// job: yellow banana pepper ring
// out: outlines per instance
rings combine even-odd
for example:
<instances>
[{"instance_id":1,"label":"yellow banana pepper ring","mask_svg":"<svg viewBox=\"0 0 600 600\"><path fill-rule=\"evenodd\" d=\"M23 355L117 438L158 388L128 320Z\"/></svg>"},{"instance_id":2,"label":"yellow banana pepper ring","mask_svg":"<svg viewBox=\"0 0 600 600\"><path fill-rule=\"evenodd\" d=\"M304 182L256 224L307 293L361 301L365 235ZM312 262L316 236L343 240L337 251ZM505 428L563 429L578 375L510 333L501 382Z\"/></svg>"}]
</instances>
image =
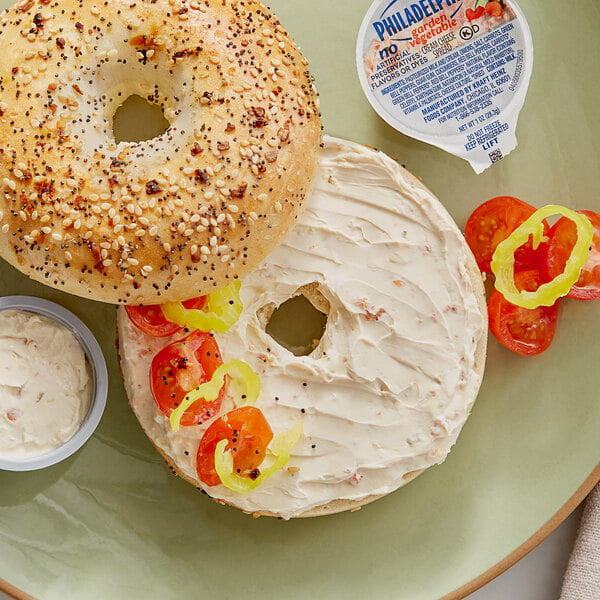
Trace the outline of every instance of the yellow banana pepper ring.
<instances>
[{"instance_id":1,"label":"yellow banana pepper ring","mask_svg":"<svg viewBox=\"0 0 600 600\"><path fill-rule=\"evenodd\" d=\"M190 391L172 412L169 418L172 431L178 431L181 419L186 410L198 400L203 399L207 402L212 402L218 397L221 389L225 382L225 378L229 377L228 386L233 393L234 398L242 400L235 406L254 404L258 398L260 391L260 378L247 363L233 359L219 366L214 372L211 379Z\"/></svg>"},{"instance_id":2,"label":"yellow banana pepper ring","mask_svg":"<svg viewBox=\"0 0 600 600\"><path fill-rule=\"evenodd\" d=\"M496 278L495 287L509 303L528 309L533 309L539 306L552 306L558 298L566 295L579 278L580 271L587 260L593 237L593 228L588 218L565 207L558 205L548 205L539 209L518 227L504 240L498 244L492 258L491 269ZM515 251L528 241L530 234L533 238L533 247L536 248L542 240L544 232L544 219L557 213L573 221L577 228L577 240L562 272L552 280L539 286L536 291L520 291L516 288L514 273Z\"/></svg>"},{"instance_id":3,"label":"yellow banana pepper ring","mask_svg":"<svg viewBox=\"0 0 600 600\"><path fill-rule=\"evenodd\" d=\"M204 309L186 309L181 302L172 302L161 305L162 312L167 320L180 326L203 331L209 331L213 330L221 333L227 331L239 318L243 309L243 305L239 295L241 280L236 280L231 284L208 295Z\"/></svg>"},{"instance_id":4,"label":"yellow banana pepper ring","mask_svg":"<svg viewBox=\"0 0 600 600\"><path fill-rule=\"evenodd\" d=\"M260 485L275 472L283 467L289 462L292 448L301 437L303 429L303 421L299 419L291 429L274 437L267 451L274 459L273 463L267 467L260 469L260 473L256 479L240 476L234 470L232 453L224 451L228 444L228 440L224 439L218 442L215 449L215 469L224 486L236 492L242 494L248 493Z\"/></svg>"}]
</instances>

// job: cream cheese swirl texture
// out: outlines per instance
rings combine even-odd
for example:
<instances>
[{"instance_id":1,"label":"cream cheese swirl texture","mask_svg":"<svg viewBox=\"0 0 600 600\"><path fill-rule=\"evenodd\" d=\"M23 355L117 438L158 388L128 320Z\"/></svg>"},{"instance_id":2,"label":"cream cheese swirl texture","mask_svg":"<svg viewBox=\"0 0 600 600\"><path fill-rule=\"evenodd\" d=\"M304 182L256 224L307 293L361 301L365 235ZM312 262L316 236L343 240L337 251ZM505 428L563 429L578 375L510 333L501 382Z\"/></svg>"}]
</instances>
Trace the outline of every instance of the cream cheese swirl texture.
<instances>
[{"instance_id":1,"label":"cream cheese swirl texture","mask_svg":"<svg viewBox=\"0 0 600 600\"><path fill-rule=\"evenodd\" d=\"M12 460L28 459L43 455L60 446L76 433L88 412L92 396L92 375L83 348L73 333L58 323L41 315L19 310L2 310L0 314L0 458Z\"/></svg>"},{"instance_id":2,"label":"cream cheese swirl texture","mask_svg":"<svg viewBox=\"0 0 600 600\"><path fill-rule=\"evenodd\" d=\"M355 504L396 490L416 473L445 459L467 418L481 383L485 353L486 321L482 280L457 226L435 197L388 156L350 142L327 137L320 158L316 187L303 216L282 245L243 280L241 294L245 309L238 323L226 333L216 335L224 359L245 359L260 375L262 388L258 403L276 434L289 429L298 418L304 420L304 437L295 445L289 464L252 492L243 496L221 486L206 488L210 495L250 512L264 512L291 518L340 501ZM129 364L125 376L132 406L150 438L177 466L185 477L202 486L194 473L197 444L207 424L171 433L168 421L154 406L147 381L151 357L166 343L136 331L120 310L122 356ZM327 326L317 348L309 356L295 356L266 334L261 316L262 307L277 306L298 293L300 287L313 284L329 304Z\"/></svg>"}]
</instances>

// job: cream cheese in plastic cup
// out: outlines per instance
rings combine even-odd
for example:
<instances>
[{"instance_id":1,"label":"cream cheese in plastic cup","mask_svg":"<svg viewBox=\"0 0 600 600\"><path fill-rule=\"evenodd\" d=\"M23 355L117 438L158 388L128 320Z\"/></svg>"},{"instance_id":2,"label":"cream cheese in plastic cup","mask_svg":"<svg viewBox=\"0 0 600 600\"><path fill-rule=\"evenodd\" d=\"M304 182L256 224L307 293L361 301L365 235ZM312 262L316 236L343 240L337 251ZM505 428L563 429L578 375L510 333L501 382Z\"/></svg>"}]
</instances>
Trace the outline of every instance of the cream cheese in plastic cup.
<instances>
[{"instance_id":1,"label":"cream cheese in plastic cup","mask_svg":"<svg viewBox=\"0 0 600 600\"><path fill-rule=\"evenodd\" d=\"M387 123L400 132L443 149L468 161L478 174L511 152L517 146L516 131L518 116L524 102L533 66L533 43L527 22L519 7L511 0L378 0L371 5L362 23L357 42L357 68L362 87L373 108Z\"/></svg>"}]
</instances>

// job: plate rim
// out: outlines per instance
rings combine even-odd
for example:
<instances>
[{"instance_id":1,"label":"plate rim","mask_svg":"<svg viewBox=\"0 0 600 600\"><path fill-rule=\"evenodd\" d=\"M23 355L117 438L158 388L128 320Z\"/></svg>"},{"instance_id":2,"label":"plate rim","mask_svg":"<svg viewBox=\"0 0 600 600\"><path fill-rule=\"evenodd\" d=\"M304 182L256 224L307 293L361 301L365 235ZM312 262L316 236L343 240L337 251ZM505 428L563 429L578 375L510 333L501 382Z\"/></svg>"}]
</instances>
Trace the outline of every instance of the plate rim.
<instances>
[{"instance_id":1,"label":"plate rim","mask_svg":"<svg viewBox=\"0 0 600 600\"><path fill-rule=\"evenodd\" d=\"M487 584L513 566L533 550L562 524L586 498L592 490L600 481L600 461L589 475L577 489L549 520L519 546L497 563L475 578L451 592L443 596L438 600L462 600Z\"/></svg>"},{"instance_id":2,"label":"plate rim","mask_svg":"<svg viewBox=\"0 0 600 600\"><path fill-rule=\"evenodd\" d=\"M462 586L443 596L438 600L462 600L487 584L513 566L539 545L543 541L581 504L592 490L600 481L600 461L590 474L554 515L533 534L518 547L493 566ZM0 577L0 591L6 594L15 600L35 600L37 599Z\"/></svg>"}]
</instances>

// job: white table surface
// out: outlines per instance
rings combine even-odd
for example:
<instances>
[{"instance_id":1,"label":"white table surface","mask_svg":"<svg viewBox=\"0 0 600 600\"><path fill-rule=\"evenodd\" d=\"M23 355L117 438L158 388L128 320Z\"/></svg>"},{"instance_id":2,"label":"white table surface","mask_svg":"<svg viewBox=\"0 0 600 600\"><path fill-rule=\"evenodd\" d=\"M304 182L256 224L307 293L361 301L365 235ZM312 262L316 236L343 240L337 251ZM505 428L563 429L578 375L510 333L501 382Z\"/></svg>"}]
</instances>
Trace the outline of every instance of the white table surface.
<instances>
[{"instance_id":1,"label":"white table surface","mask_svg":"<svg viewBox=\"0 0 600 600\"><path fill-rule=\"evenodd\" d=\"M543 542L528 555L506 572L476 592L468 596L467 600L558 600L563 576L576 534L582 509L578 509L554 532ZM0 592L0 600L10 600L9 597Z\"/></svg>"}]
</instances>

